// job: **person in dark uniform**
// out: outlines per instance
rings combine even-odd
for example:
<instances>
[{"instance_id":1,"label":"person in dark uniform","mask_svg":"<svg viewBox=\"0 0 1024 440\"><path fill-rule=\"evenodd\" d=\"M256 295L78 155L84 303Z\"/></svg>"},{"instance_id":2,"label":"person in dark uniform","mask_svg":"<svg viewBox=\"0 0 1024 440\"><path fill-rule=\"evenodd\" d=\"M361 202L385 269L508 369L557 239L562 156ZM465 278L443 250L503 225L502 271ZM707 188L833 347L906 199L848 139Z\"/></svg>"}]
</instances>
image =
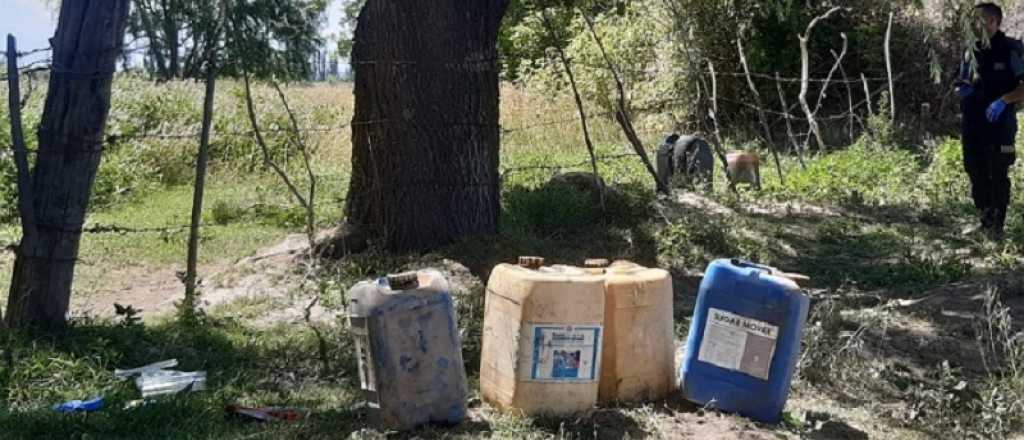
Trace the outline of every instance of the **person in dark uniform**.
<instances>
[{"instance_id":1,"label":"person in dark uniform","mask_svg":"<svg viewBox=\"0 0 1024 440\"><path fill-rule=\"evenodd\" d=\"M1002 8L992 3L980 3L975 8L980 41L966 53L958 75L957 90L962 99L962 140L965 169L970 178L972 198L981 218L981 228L992 238L1001 240L1010 196L1011 184L1008 176L1010 167L1015 161L1014 142L1017 130L1015 106L1024 99L1024 45L1018 40L1007 37L1000 29L1002 18Z\"/></svg>"}]
</instances>

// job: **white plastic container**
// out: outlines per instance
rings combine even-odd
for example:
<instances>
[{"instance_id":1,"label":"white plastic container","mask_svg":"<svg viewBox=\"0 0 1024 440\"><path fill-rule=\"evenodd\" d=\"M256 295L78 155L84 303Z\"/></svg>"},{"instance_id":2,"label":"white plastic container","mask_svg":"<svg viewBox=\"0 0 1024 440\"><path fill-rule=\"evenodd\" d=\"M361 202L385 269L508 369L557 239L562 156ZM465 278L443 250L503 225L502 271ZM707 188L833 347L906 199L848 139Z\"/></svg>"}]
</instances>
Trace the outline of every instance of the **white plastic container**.
<instances>
[{"instance_id":1,"label":"white plastic container","mask_svg":"<svg viewBox=\"0 0 1024 440\"><path fill-rule=\"evenodd\" d=\"M467 382L455 314L448 283L440 272L431 269L390 276L356 284L349 292L349 317L351 329L356 339L361 383L364 395L377 421L390 429L407 430L425 423L436 422L455 424L463 420L466 413Z\"/></svg>"}]
</instances>

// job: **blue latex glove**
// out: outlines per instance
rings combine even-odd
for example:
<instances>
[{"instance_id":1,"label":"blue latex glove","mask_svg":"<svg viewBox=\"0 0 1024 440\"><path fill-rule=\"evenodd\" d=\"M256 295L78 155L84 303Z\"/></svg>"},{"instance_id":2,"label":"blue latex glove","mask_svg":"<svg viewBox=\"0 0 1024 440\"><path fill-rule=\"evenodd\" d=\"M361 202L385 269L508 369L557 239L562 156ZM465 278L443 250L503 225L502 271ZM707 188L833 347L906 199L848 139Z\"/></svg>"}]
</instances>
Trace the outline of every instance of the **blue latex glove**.
<instances>
[{"instance_id":1,"label":"blue latex glove","mask_svg":"<svg viewBox=\"0 0 1024 440\"><path fill-rule=\"evenodd\" d=\"M986 117L989 122L996 122L1000 117L1008 104L1004 100L1000 98L995 101L990 105L986 111Z\"/></svg>"},{"instance_id":2,"label":"blue latex glove","mask_svg":"<svg viewBox=\"0 0 1024 440\"><path fill-rule=\"evenodd\" d=\"M58 412L63 413L67 413L79 411L86 412L91 412L100 410L103 406L104 400L102 397L98 397L87 401L78 400L74 400L55 405L54 405L53 409Z\"/></svg>"},{"instance_id":3,"label":"blue latex glove","mask_svg":"<svg viewBox=\"0 0 1024 440\"><path fill-rule=\"evenodd\" d=\"M972 86L968 84L963 84L957 88L957 92L961 98L965 98L971 95L974 91Z\"/></svg>"}]
</instances>

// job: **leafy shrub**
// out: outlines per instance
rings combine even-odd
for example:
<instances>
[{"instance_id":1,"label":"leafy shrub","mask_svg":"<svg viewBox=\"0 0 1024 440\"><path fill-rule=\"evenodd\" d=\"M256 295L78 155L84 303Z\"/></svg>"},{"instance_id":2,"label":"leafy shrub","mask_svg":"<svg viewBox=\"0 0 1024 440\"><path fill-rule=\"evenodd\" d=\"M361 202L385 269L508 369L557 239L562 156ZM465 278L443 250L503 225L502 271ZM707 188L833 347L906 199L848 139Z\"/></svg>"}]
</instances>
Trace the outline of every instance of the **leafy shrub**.
<instances>
[{"instance_id":1,"label":"leafy shrub","mask_svg":"<svg viewBox=\"0 0 1024 440\"><path fill-rule=\"evenodd\" d=\"M820 202L827 201L853 205L890 205L902 202L910 202L915 200L916 177L920 167L916 158L910 152L881 146L866 139L862 140L847 149L832 153L808 163L807 168L794 170L787 176L785 184L770 182L765 188L776 197L787 200L798 199Z\"/></svg>"},{"instance_id":2,"label":"leafy shrub","mask_svg":"<svg viewBox=\"0 0 1024 440\"><path fill-rule=\"evenodd\" d=\"M668 224L657 233L658 253L662 264L671 267L703 267L713 259L725 257L745 259L765 264L774 264L776 256L767 242L759 240L751 233L752 229L737 217L711 214L698 211L691 211L681 218Z\"/></svg>"},{"instance_id":3,"label":"leafy shrub","mask_svg":"<svg viewBox=\"0 0 1024 440\"><path fill-rule=\"evenodd\" d=\"M651 192L635 184L625 184L621 186L611 187L605 191L603 209L596 193L582 191L567 185L549 183L538 188L532 189L522 186L516 186L505 192L504 199L507 221L541 234L562 233L573 231L582 231L596 227L626 227L634 225L647 216L651 199Z\"/></svg>"},{"instance_id":4,"label":"leafy shrub","mask_svg":"<svg viewBox=\"0 0 1024 440\"><path fill-rule=\"evenodd\" d=\"M930 201L936 205L943 205L951 203L966 203L970 193L969 181L963 166L963 154L960 141L948 137L931 152L931 161L921 177L921 187Z\"/></svg>"},{"instance_id":5,"label":"leafy shrub","mask_svg":"<svg viewBox=\"0 0 1024 440\"><path fill-rule=\"evenodd\" d=\"M243 218L246 214L245 209L240 206L236 203L224 200L218 200L212 205L211 212L213 222L218 225L226 225L239 220Z\"/></svg>"},{"instance_id":6,"label":"leafy shrub","mask_svg":"<svg viewBox=\"0 0 1024 440\"><path fill-rule=\"evenodd\" d=\"M139 193L144 192L152 186L152 170L146 163L142 162L131 156L130 152L118 151L111 154L107 154L102 158L93 187L90 203L91 207L107 207L122 199L130 193L135 192Z\"/></svg>"}]
</instances>

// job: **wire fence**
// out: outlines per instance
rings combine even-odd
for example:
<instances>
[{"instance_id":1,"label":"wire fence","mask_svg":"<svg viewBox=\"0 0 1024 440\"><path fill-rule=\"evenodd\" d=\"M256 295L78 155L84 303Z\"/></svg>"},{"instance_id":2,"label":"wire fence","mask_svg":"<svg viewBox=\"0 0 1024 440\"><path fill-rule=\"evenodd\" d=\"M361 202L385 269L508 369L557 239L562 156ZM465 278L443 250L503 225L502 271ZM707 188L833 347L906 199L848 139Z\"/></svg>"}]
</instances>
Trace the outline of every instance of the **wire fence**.
<instances>
[{"instance_id":1,"label":"wire fence","mask_svg":"<svg viewBox=\"0 0 1024 440\"><path fill-rule=\"evenodd\" d=\"M715 96L717 100L771 117L770 127L777 130L780 124L787 124L788 139L777 143L788 146L792 149L805 148L812 135L812 120L825 122L849 120L852 127L853 120L861 121L871 113L872 100L889 89L880 87L872 91L868 90L870 83L889 83L889 76L856 77L852 79L828 78L797 78L780 76L777 72L725 72L701 68L656 68L617 66L618 70L651 76L666 75L699 75L707 77L738 77L789 85L805 82L818 85L817 93L809 94L808 100L813 110L811 119L806 114L797 114L800 104L780 105L773 109L758 105L746 96ZM553 175L570 170L590 170L591 158L587 157L581 160L531 165L502 167L498 170L501 183L516 174L541 172ZM199 130L179 132L159 130L128 133L107 133L101 143L109 144L151 140L200 140ZM92 234L162 234L182 232L188 229L190 225L137 226L113 224L96 224L83 227L80 232ZM499 126L500 134L507 136L543 130L559 125L580 124L582 118L578 112L570 116L560 117L509 127ZM297 131L302 136L314 134L339 133L347 131L355 125L401 122L383 119L370 121L359 121L331 126L300 127ZM847 103L844 111L818 115L820 103L832 87L850 86L841 91ZM646 108L630 109L637 114L655 112L674 106L687 106L695 103L675 98L646 102ZM32 76L57 72L49 59L40 59L18 69L19 76ZM602 165L617 161L639 161L639 154L631 152L597 155L593 159ZM214 138L239 137L255 137L255 130L215 131L211 134ZM595 111L584 115L591 120L601 119L614 120L618 111ZM51 52L49 47L18 52L17 57L36 56ZM600 65L574 60L573 67L608 70L608 64ZM296 129L279 127L261 128L262 133L295 133ZM393 61L389 62L364 62L362 64L408 66L416 63ZM862 98L855 101L851 90L854 84L864 88ZM645 138L661 134L657 129L639 130L637 134ZM901 73L892 79L893 83L903 82ZM26 149L26 153L39 154L39 149ZM203 224L204 228L222 226L215 224ZM480 62L496 63L500 60L481 60ZM704 129L703 134L710 136L711 129ZM790 125L796 123L799 128L794 131ZM622 152L631 150L623 144ZM135 48L139 52L147 48ZM709 105L704 101L697 105ZM585 149L580 148L581 156Z\"/></svg>"}]
</instances>

